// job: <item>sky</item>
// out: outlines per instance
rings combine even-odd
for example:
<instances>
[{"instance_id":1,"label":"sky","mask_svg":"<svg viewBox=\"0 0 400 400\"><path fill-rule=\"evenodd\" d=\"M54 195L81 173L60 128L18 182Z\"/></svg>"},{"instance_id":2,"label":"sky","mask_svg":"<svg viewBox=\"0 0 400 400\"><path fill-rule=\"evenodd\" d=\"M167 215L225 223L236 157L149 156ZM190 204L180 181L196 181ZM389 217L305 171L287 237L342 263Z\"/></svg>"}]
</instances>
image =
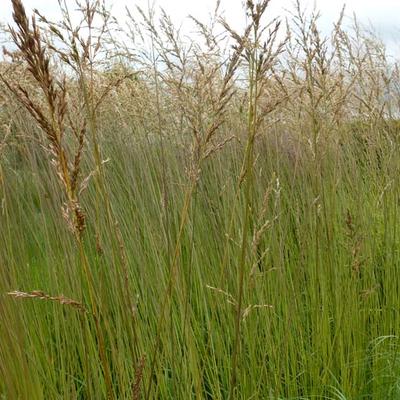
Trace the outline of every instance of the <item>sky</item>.
<instances>
[{"instance_id":1,"label":"sky","mask_svg":"<svg viewBox=\"0 0 400 400\"><path fill-rule=\"evenodd\" d=\"M391 53L398 52L396 41L400 42L400 0L346 0L346 15L350 17L355 12L362 23L373 25L376 31L385 42ZM216 0L156 0L155 5L164 8L177 24L182 23L188 15L192 15L202 21L206 21L215 7ZM340 0L302 0L301 3L310 11L315 2L322 15L320 25L323 31L328 32L337 18L344 3ZM221 0L221 7L227 20L234 26L238 28L243 25L243 0ZM154 0L106 0L106 4L111 5L113 15L123 22L126 14L124 10L126 6L132 9L137 5L145 9ZM28 11L36 7L41 13L56 20L58 7L57 0L22 0ZM285 10L293 9L293 0L271 0L269 11L271 17L288 15ZM12 19L11 0L0 0L0 21L9 23ZM68 3L74 4L74 0L64 0Z\"/></svg>"}]
</instances>

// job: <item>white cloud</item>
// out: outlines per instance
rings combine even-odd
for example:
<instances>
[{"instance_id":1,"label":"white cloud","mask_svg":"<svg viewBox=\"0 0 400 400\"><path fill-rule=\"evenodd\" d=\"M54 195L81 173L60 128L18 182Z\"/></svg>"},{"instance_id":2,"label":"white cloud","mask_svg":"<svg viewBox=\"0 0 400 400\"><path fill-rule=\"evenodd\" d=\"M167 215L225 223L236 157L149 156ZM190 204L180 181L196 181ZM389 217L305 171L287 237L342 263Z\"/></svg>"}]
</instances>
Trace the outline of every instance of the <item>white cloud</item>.
<instances>
[{"instance_id":1,"label":"white cloud","mask_svg":"<svg viewBox=\"0 0 400 400\"><path fill-rule=\"evenodd\" d=\"M349 17L355 12L362 23L370 23L375 26L377 31L387 43L394 41L395 35L399 33L400 23L400 0L346 0L346 13ZM156 5L164 8L171 16L176 23L180 23L190 14L203 21L207 21L209 14L214 10L216 0L157 0ZM343 5L343 1L327 0L317 0L316 3L322 14L321 26L324 31L328 32L337 18ZM243 0L221 0L221 7L227 20L235 27L244 25ZM124 20L126 6L132 9L138 6L146 9L153 0L106 0L107 4L112 4L113 12L120 20ZM57 0L23 0L28 11L36 8L50 18L56 19L58 14ZM287 15L284 9L293 8L293 0L271 0L269 11L271 17ZM8 22L12 21L11 14L11 0L0 0L3 5L3 15L0 20ZM309 10L314 6L314 0L302 0L301 2ZM74 0L66 0L67 4L74 5Z\"/></svg>"}]
</instances>

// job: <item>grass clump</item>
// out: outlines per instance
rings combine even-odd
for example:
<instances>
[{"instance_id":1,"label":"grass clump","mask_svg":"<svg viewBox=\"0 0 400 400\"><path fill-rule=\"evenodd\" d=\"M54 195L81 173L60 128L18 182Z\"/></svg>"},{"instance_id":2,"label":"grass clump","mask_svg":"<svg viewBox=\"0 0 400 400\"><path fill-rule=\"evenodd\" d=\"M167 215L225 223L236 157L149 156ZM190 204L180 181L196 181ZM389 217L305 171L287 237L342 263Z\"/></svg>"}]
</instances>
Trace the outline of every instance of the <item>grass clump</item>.
<instances>
[{"instance_id":1,"label":"grass clump","mask_svg":"<svg viewBox=\"0 0 400 400\"><path fill-rule=\"evenodd\" d=\"M61 1L62 20L54 23L37 11L29 19L20 0L12 0L15 25L5 29L16 51L7 48L0 69L0 293L0 395L5 399L312 399L398 399L399 392L398 330L399 326L398 271L399 135L397 90L399 79L398 64L388 58L381 42L356 21L351 28L343 28L344 9L328 39L318 29L319 12L306 14L298 1L285 30L279 20L268 20L268 0L246 2L247 24L241 33L220 17L219 3L208 24L191 17L200 40L188 43L165 12L138 9L128 11L128 27L122 42L117 41L122 31L103 3L97 0L76 3L82 22L76 25L72 11Z\"/></svg>"}]
</instances>

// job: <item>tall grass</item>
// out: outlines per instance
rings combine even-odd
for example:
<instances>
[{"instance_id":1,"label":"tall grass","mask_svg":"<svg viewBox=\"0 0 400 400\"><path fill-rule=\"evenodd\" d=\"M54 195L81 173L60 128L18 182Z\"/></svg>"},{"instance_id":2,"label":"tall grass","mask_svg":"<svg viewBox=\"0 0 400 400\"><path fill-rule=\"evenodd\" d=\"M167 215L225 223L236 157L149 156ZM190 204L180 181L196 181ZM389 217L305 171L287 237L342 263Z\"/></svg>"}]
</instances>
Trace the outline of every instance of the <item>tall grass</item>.
<instances>
[{"instance_id":1,"label":"tall grass","mask_svg":"<svg viewBox=\"0 0 400 400\"><path fill-rule=\"evenodd\" d=\"M318 30L319 13L306 14L297 2L285 31L280 21L268 19L268 0L246 2L247 24L241 33L220 17L219 6L208 23L191 18L199 34L189 44L165 13L140 9L128 11L129 26L120 44L121 30L100 0L77 3L82 22L76 26L71 11L61 2L62 22L52 22L37 11L34 18L27 16L21 0L12 0L15 24L6 31L14 45L5 49L5 60L0 66L0 338L0 398L8 399L396 399L400 396L399 321L399 181L398 64L388 58L381 41L355 21L351 28L343 28L344 10L327 39Z\"/></svg>"}]
</instances>

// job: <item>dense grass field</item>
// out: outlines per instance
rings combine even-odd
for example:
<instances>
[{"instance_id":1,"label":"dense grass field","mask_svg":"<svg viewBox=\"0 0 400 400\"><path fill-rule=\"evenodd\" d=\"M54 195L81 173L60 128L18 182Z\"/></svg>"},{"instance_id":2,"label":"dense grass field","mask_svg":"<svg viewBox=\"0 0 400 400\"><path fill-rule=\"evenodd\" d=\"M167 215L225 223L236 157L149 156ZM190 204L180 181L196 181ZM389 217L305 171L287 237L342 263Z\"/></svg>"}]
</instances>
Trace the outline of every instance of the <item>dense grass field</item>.
<instances>
[{"instance_id":1,"label":"dense grass field","mask_svg":"<svg viewBox=\"0 0 400 400\"><path fill-rule=\"evenodd\" d=\"M132 10L128 44L116 43L114 23L100 1L88 1L81 6L81 30L64 5L63 23L54 23L37 13L34 22L26 15L21 0L13 0L15 25L4 30L11 43L0 66L0 398L5 400L74 399L340 399L400 399L400 229L399 68L386 54L382 42L355 22L345 28L342 14L328 39L318 32L318 13L306 14L298 3L287 29L277 21L268 22L268 1L247 2L248 26L238 33L216 15L209 23L193 21L200 34L190 44L179 35L167 15L150 10Z\"/></svg>"}]
</instances>

